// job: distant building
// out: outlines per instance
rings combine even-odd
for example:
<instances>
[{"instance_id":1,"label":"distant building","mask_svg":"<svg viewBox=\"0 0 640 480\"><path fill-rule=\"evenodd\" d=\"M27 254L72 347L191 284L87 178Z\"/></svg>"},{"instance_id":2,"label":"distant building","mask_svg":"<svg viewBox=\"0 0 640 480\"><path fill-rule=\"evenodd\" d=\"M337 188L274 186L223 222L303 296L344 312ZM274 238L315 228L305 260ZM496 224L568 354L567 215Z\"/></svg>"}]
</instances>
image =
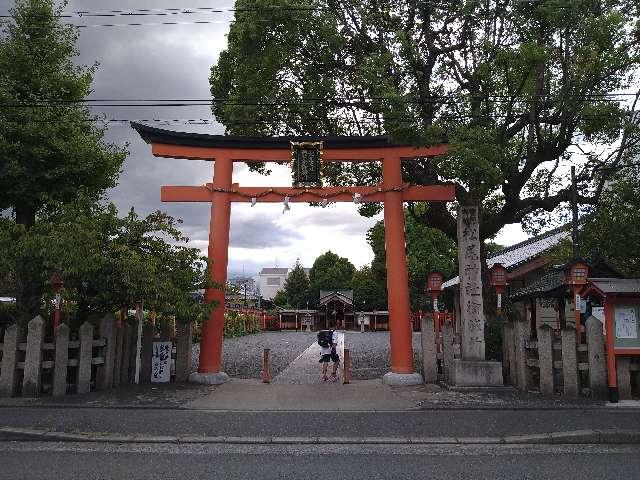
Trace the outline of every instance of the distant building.
<instances>
[{"instance_id":1,"label":"distant building","mask_svg":"<svg viewBox=\"0 0 640 480\"><path fill-rule=\"evenodd\" d=\"M270 300L274 298L278 291L282 289L283 287L289 272L289 268L263 268L259 274L259 285L262 298Z\"/></svg>"}]
</instances>

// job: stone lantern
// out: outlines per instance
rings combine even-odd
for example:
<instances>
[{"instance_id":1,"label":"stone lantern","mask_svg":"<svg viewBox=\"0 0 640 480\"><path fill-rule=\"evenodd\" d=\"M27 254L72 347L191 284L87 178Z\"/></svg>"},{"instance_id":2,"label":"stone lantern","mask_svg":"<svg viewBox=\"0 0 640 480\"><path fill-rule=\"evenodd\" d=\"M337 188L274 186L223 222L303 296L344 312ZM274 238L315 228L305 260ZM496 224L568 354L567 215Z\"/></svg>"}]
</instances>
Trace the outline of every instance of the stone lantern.
<instances>
[{"instance_id":1,"label":"stone lantern","mask_svg":"<svg viewBox=\"0 0 640 480\"><path fill-rule=\"evenodd\" d=\"M495 290L497 294L497 310L499 314L501 312L502 296L506 288L507 284L507 270L504 266L499 263L495 263L490 269L490 284Z\"/></svg>"},{"instance_id":2,"label":"stone lantern","mask_svg":"<svg viewBox=\"0 0 640 480\"><path fill-rule=\"evenodd\" d=\"M580 302L580 297L578 294L587 283L589 268L585 261L581 259L574 259L566 265L564 273L565 275L565 283L572 291L574 299L574 311L577 339L581 338Z\"/></svg>"},{"instance_id":3,"label":"stone lantern","mask_svg":"<svg viewBox=\"0 0 640 480\"><path fill-rule=\"evenodd\" d=\"M442 291L442 286L444 279L444 274L438 271L433 271L428 274L427 281L427 290L431 295L433 306L434 312L438 312L438 306L437 301L438 297Z\"/></svg>"}]
</instances>

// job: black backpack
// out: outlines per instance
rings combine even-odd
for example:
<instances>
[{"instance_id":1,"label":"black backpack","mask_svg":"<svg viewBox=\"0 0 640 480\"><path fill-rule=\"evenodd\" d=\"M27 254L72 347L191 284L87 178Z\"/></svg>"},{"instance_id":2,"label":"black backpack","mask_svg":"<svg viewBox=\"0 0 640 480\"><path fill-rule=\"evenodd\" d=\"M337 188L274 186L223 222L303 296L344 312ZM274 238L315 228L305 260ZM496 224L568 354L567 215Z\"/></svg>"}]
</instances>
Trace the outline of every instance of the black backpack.
<instances>
[{"instance_id":1,"label":"black backpack","mask_svg":"<svg viewBox=\"0 0 640 480\"><path fill-rule=\"evenodd\" d=\"M333 330L322 330L318 332L317 337L317 341L320 346L324 348L329 348L332 344L332 342Z\"/></svg>"}]
</instances>

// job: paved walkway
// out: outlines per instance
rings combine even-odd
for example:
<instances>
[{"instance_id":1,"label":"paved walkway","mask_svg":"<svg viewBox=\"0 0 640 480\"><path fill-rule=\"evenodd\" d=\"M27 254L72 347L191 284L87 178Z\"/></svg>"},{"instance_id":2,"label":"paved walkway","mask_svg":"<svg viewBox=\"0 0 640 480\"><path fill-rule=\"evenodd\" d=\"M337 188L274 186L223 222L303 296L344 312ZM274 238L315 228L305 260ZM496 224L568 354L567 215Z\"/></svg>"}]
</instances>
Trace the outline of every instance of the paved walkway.
<instances>
[{"instance_id":1,"label":"paved walkway","mask_svg":"<svg viewBox=\"0 0 640 480\"><path fill-rule=\"evenodd\" d=\"M309 347L272 380L272 384L289 384L300 385L323 384L321 373L322 366L319 362L321 355L321 348L315 340ZM338 372L339 378L337 384L341 384L343 377L343 365L342 361L344 357L344 344L345 334L338 331L338 337L337 351L340 357L341 361ZM328 374L330 375L333 365L331 362L328 368Z\"/></svg>"}]
</instances>

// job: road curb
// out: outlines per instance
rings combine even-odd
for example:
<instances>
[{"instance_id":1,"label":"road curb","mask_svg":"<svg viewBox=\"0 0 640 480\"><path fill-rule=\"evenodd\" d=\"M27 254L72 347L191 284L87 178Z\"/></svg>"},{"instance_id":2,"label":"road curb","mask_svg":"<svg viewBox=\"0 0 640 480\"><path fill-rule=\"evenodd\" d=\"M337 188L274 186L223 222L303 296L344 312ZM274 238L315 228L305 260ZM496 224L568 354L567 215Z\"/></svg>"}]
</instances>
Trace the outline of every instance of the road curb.
<instances>
[{"instance_id":1,"label":"road curb","mask_svg":"<svg viewBox=\"0 0 640 480\"><path fill-rule=\"evenodd\" d=\"M18 437L19 440L38 441L117 443L228 444L275 445L345 445L349 444L366 445L396 444L411 445L494 445L557 444L640 444L640 430L613 429L609 430L583 430L497 437L377 437L371 436L355 437L247 436L206 436L192 435L162 436L76 432L63 432L25 428L0 427L0 434Z\"/></svg>"}]
</instances>

